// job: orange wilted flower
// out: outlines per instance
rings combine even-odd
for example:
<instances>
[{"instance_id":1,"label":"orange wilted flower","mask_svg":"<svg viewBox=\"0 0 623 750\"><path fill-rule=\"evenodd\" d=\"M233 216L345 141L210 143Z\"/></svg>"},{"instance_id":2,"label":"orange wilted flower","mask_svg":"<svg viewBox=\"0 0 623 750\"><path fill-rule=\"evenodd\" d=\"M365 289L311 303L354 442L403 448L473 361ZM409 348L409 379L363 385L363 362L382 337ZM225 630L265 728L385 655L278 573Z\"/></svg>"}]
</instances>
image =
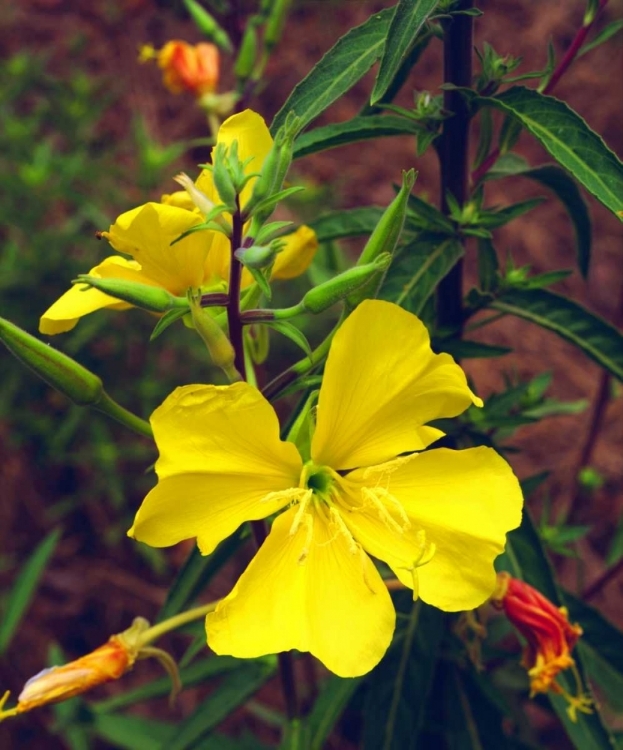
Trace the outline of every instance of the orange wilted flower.
<instances>
[{"instance_id":1,"label":"orange wilted flower","mask_svg":"<svg viewBox=\"0 0 623 750\"><path fill-rule=\"evenodd\" d=\"M214 44L202 43L193 46L181 40L173 40L166 43L163 48L157 51L149 45L142 47L139 56L140 62L145 62L151 59L156 59L159 66L163 71L163 80L166 87L175 94L187 91L198 97L214 92L218 83L219 73L219 54L218 49Z\"/></svg>"},{"instance_id":2,"label":"orange wilted flower","mask_svg":"<svg viewBox=\"0 0 623 750\"><path fill-rule=\"evenodd\" d=\"M143 647L144 636L150 625L144 618L136 618L130 628L121 633L111 636L107 642L90 653L64 665L45 669L28 680L19 696L17 705L13 709L3 710L9 695L8 691L0 699L0 721L45 705L63 701L89 690L99 685L118 679L132 668L136 659L145 656L166 657L165 667L171 657L157 649Z\"/></svg>"},{"instance_id":3,"label":"orange wilted flower","mask_svg":"<svg viewBox=\"0 0 623 750\"><path fill-rule=\"evenodd\" d=\"M505 573L499 573L498 578L498 587L492 598L492 603L503 610L510 621L527 641L521 664L527 669L530 680L531 697L538 693L552 692L563 695L569 703L568 713L575 722L577 710L590 714L591 699L584 694L580 676L571 653L583 632L580 626L569 622L566 608L556 606L532 586ZM556 680L557 674L571 668L578 686L578 696L571 696Z\"/></svg>"}]
</instances>

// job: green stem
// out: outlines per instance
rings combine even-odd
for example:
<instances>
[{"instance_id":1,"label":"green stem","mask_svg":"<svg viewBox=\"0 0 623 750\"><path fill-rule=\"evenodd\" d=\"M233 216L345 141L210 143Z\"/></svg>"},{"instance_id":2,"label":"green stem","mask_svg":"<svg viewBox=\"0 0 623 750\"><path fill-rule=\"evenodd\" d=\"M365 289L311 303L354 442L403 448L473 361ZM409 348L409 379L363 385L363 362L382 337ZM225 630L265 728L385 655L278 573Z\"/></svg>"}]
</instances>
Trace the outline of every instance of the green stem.
<instances>
[{"instance_id":1,"label":"green stem","mask_svg":"<svg viewBox=\"0 0 623 750\"><path fill-rule=\"evenodd\" d=\"M149 644L169 632L177 629L189 623L204 617L216 608L218 600L181 613L165 620L144 631L141 635L138 644L141 648Z\"/></svg>"},{"instance_id":2,"label":"green stem","mask_svg":"<svg viewBox=\"0 0 623 750\"><path fill-rule=\"evenodd\" d=\"M100 398L96 403L92 405L95 409L109 416L130 429L139 434L149 438L153 438L153 432L149 422L135 415L114 401L107 393L103 392Z\"/></svg>"},{"instance_id":3,"label":"green stem","mask_svg":"<svg viewBox=\"0 0 623 750\"><path fill-rule=\"evenodd\" d=\"M444 109L453 114L444 121L439 147L441 175L441 210L447 217L450 213L446 198L449 192L461 206L468 200L468 171L470 115L468 105L460 92L454 89L446 89L444 93ZM444 42L444 83L460 87L471 87L472 79L473 20L471 15L454 15L445 27ZM463 296L463 261L459 260L449 273L441 282L437 290L438 326L448 328L460 335L463 322L462 300ZM466 11L473 7L473 0L459 0L455 10Z\"/></svg>"}]
</instances>

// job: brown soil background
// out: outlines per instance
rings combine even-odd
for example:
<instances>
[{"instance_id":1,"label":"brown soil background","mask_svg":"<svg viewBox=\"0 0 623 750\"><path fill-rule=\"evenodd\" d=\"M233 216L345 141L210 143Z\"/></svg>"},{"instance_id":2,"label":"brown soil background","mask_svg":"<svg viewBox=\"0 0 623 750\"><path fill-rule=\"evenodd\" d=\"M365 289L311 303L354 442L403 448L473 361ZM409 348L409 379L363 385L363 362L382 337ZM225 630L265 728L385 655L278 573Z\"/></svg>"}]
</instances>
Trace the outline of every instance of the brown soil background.
<instances>
[{"instance_id":1,"label":"brown soil background","mask_svg":"<svg viewBox=\"0 0 623 750\"><path fill-rule=\"evenodd\" d=\"M203 133L203 123L190 98L171 96L162 88L157 69L136 64L137 45L151 41L157 47L170 38L200 41L195 27L163 4L141 0L84 3L66 0L23 0L15 4L3 3L0 40L5 55L24 49L51 54L50 68L59 75L78 66L125 90L114 109L106 114L106 127L118 138L125 138L134 112L144 115L152 133L162 144ZM0 688L18 691L25 680L44 666L49 642L59 642L72 657L102 644L109 634L123 629L137 613L152 617L166 594L167 581L127 569L127 560L102 557L106 548L86 550L79 531L66 533L11 653L0 664ZM578 495L575 478L590 427L592 408L577 416L553 418L521 429L513 443L522 449L511 460L520 478L548 469L551 473L547 488L558 507L571 507L574 521L594 525L589 537L580 544L580 561L556 559L564 582L573 590L582 590L603 573L603 557L619 519L622 501L623 399L619 388L609 402L595 442L591 462L604 476L607 483L588 501ZM401 169L418 168L417 193L435 197L438 191L437 164L432 153L418 160L408 139L397 138L343 148L297 162L296 174L313 185L327 188L336 208L388 203ZM523 380L547 369L555 375L549 394L563 400L588 399L593 403L600 379L600 369L574 348L546 332L510 317L484 329L478 338L489 343L513 346L516 352L498 360L469 361L466 366L482 397L503 386L503 373L515 373ZM350 0L295 1L286 35L268 66L266 86L251 105L270 120L295 85L342 33L390 3ZM476 45L489 40L499 52L522 56L534 68L545 65L547 42L551 39L560 58L582 20L583 1L484 0L476 4L486 13L476 21ZM623 152L621 89L621 43L615 39L576 62L554 93L575 108L620 156ZM0 550L23 559L49 529L41 520L43 507L53 502L45 477L39 477L26 452L13 452L0 444ZM593 264L586 283L577 272L555 287L620 326L623 316L623 255L621 223L588 195L594 227ZM511 251L517 264L530 263L535 273L574 266L573 232L563 209L553 198L500 232L498 245ZM62 748L63 744L45 731L51 716L46 710L0 726L0 748ZM435 91L440 82L440 44L433 44L417 67L398 102L410 106L409 87ZM363 106L373 77L369 76L319 119L318 124L349 119ZM508 180L487 186L488 202L503 204L538 193L534 186ZM611 618L623 623L620 601L623 575L610 581L592 602ZM534 165L550 160L531 138L524 136L519 149ZM68 54L68 40L79 31L89 40L79 58ZM202 697L198 689L184 695L180 714L187 715ZM258 729L257 720L244 710L237 715L234 728ZM143 665L123 683L122 690L158 671ZM599 25L622 15L623 5L619 0L610 2ZM188 547L171 550L171 560L182 561ZM474 280L474 262L468 257L466 284ZM265 697L279 705L278 693L269 689ZM0 573L2 586L12 583L5 573ZM140 713L154 716L152 703Z\"/></svg>"}]
</instances>

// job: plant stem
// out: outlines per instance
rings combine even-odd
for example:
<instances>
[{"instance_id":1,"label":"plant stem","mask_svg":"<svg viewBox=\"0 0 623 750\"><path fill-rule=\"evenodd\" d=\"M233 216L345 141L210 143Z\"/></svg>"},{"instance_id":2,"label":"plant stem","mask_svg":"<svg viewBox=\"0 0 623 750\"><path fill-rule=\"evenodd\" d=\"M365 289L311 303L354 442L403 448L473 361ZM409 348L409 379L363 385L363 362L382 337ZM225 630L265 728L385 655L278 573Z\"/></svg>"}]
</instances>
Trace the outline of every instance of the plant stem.
<instances>
[{"instance_id":1,"label":"plant stem","mask_svg":"<svg viewBox=\"0 0 623 750\"><path fill-rule=\"evenodd\" d=\"M140 645L144 646L152 642L168 632L177 629L190 622L192 622L203 617L214 610L218 602L215 601L176 615L161 622L142 633L140 640Z\"/></svg>"},{"instance_id":2,"label":"plant stem","mask_svg":"<svg viewBox=\"0 0 623 750\"><path fill-rule=\"evenodd\" d=\"M461 206L468 199L468 170L470 113L465 99L458 91L450 89L444 92L444 109L453 114L444 121L439 147L441 174L441 193L440 200L442 212L449 216L449 208L446 197L449 192ZM470 87L472 78L473 18L468 15L456 15L446 24L444 38L444 83L462 87ZM460 333L462 326L462 297L463 263L460 259L440 284L437 291L438 325ZM473 6L473 0L460 0L456 10L470 10Z\"/></svg>"},{"instance_id":3,"label":"plant stem","mask_svg":"<svg viewBox=\"0 0 623 750\"><path fill-rule=\"evenodd\" d=\"M97 403L93 404L93 408L109 416L135 432L149 438L153 438L153 432L149 422L135 415L114 401L108 394L104 392Z\"/></svg>"}]
</instances>

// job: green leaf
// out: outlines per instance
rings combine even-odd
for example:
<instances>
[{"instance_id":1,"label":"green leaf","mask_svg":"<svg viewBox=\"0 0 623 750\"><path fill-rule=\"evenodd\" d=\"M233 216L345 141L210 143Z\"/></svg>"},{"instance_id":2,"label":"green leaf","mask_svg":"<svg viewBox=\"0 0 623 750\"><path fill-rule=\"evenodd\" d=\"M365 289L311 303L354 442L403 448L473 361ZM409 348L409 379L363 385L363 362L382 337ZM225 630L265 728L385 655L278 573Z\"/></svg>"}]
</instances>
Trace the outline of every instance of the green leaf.
<instances>
[{"instance_id":1,"label":"green leaf","mask_svg":"<svg viewBox=\"0 0 623 750\"><path fill-rule=\"evenodd\" d=\"M133 690L117 694L109 698L90 705L91 710L98 713L110 713L143 701L169 695L171 691L171 679L167 676L147 683ZM245 666L246 662L227 656L212 656L180 670L180 678L184 689L196 685L204 683L213 678L229 672L232 672ZM205 645L205 631L204 633L204 647Z\"/></svg>"},{"instance_id":2,"label":"green leaf","mask_svg":"<svg viewBox=\"0 0 623 750\"><path fill-rule=\"evenodd\" d=\"M559 607L562 603L551 567L546 557L540 539L525 508L521 526L508 534L505 554L496 559L496 569L508 570L513 576L524 580L536 588ZM552 705L574 745L579 750L611 750L610 734L603 724L597 706L593 714L578 714L576 723L572 722L567 713L567 703L561 696L550 693L549 697ZM563 688L572 694L576 692L574 677L564 670L557 678ZM580 671L584 671L583 659L581 650L575 650Z\"/></svg>"},{"instance_id":3,"label":"green leaf","mask_svg":"<svg viewBox=\"0 0 623 750\"><path fill-rule=\"evenodd\" d=\"M448 353L456 359L483 358L494 358L503 356L513 351L511 348L490 345L479 342L451 338L449 339L433 340L433 347L435 351L440 351Z\"/></svg>"},{"instance_id":4,"label":"green leaf","mask_svg":"<svg viewBox=\"0 0 623 750\"><path fill-rule=\"evenodd\" d=\"M414 603L410 592L401 592L396 598L397 610L408 615L407 624L396 637L387 655L371 674L368 681L369 689L364 710L365 728L363 750L406 750L420 746L416 740L425 717L427 696L431 687L439 648L444 630L442 612L419 601Z\"/></svg>"},{"instance_id":5,"label":"green leaf","mask_svg":"<svg viewBox=\"0 0 623 750\"><path fill-rule=\"evenodd\" d=\"M501 297L490 304L494 309L523 318L554 332L577 346L589 357L613 374L618 380L623 380L623 336L619 331L604 320L571 300L547 290L537 289L505 292Z\"/></svg>"},{"instance_id":6,"label":"green leaf","mask_svg":"<svg viewBox=\"0 0 623 750\"><path fill-rule=\"evenodd\" d=\"M399 0L390 24L378 73L370 99L372 106L381 99L390 87L394 79L418 38L419 33L427 20L438 4L438 0Z\"/></svg>"},{"instance_id":7,"label":"green leaf","mask_svg":"<svg viewBox=\"0 0 623 750\"><path fill-rule=\"evenodd\" d=\"M6 651L32 599L43 574L60 538L62 531L57 528L52 531L37 547L22 567L20 572L10 593L2 614L0 625L0 655Z\"/></svg>"},{"instance_id":8,"label":"green leaf","mask_svg":"<svg viewBox=\"0 0 623 750\"><path fill-rule=\"evenodd\" d=\"M581 117L563 102L534 90L521 87L514 87L495 97L478 97L478 103L496 107L512 115L533 135L538 139L545 149L591 193L614 213L623 212L623 165L617 157L606 145L600 136L590 129Z\"/></svg>"},{"instance_id":9,"label":"green leaf","mask_svg":"<svg viewBox=\"0 0 623 750\"><path fill-rule=\"evenodd\" d=\"M315 232L319 242L326 242L347 237L371 234L377 225L386 208L378 206L367 207L327 213L308 224Z\"/></svg>"},{"instance_id":10,"label":"green leaf","mask_svg":"<svg viewBox=\"0 0 623 750\"><path fill-rule=\"evenodd\" d=\"M315 153L328 150L343 145L376 138L400 135L416 135L422 130L422 126L415 122L404 117L388 115L373 115L356 117L345 122L323 126L304 133L296 140L294 150L294 158L300 158Z\"/></svg>"},{"instance_id":11,"label":"green leaf","mask_svg":"<svg viewBox=\"0 0 623 750\"><path fill-rule=\"evenodd\" d=\"M588 208L573 178L555 164L547 164L532 169L524 159L514 154L510 153L501 157L484 179L494 179L509 176L522 176L540 183L552 191L559 199L566 209L573 224L576 237L576 253L578 265L583 276L587 276L589 268L591 251L592 225Z\"/></svg>"},{"instance_id":12,"label":"green leaf","mask_svg":"<svg viewBox=\"0 0 623 750\"><path fill-rule=\"evenodd\" d=\"M95 717L93 728L97 735L108 742L111 746L125 750L160 750L168 745L169 741L175 736L176 727L173 723L116 714L102 714Z\"/></svg>"},{"instance_id":13,"label":"green leaf","mask_svg":"<svg viewBox=\"0 0 623 750\"><path fill-rule=\"evenodd\" d=\"M496 250L490 239L482 238L478 240L478 252L477 259L478 267L479 285L482 292L493 292L499 287L499 263Z\"/></svg>"},{"instance_id":14,"label":"green leaf","mask_svg":"<svg viewBox=\"0 0 623 750\"><path fill-rule=\"evenodd\" d=\"M308 341L304 334L295 326L291 323L287 321L268 321L261 324L271 328L285 336L302 349L307 356L311 357L312 352Z\"/></svg>"},{"instance_id":15,"label":"green leaf","mask_svg":"<svg viewBox=\"0 0 623 750\"><path fill-rule=\"evenodd\" d=\"M599 46L623 29L623 19L617 19L609 24L596 35L594 39L582 46L575 59L577 59L598 46Z\"/></svg>"},{"instance_id":16,"label":"green leaf","mask_svg":"<svg viewBox=\"0 0 623 750\"><path fill-rule=\"evenodd\" d=\"M189 313L189 309L175 308L168 311L159 319L150 336L150 341L154 341L165 330L173 323Z\"/></svg>"},{"instance_id":17,"label":"green leaf","mask_svg":"<svg viewBox=\"0 0 623 750\"><path fill-rule=\"evenodd\" d=\"M388 270L385 280L380 292L380 298L394 302L410 312L418 315L441 281L463 255L463 247L455 238L451 238L429 235L420 237L415 241L404 246Z\"/></svg>"},{"instance_id":18,"label":"green leaf","mask_svg":"<svg viewBox=\"0 0 623 750\"><path fill-rule=\"evenodd\" d=\"M545 199L541 197L523 201L495 210L483 211L478 221L478 226L484 227L488 229L492 229L500 227L504 225L535 208L542 203Z\"/></svg>"},{"instance_id":19,"label":"green leaf","mask_svg":"<svg viewBox=\"0 0 623 750\"><path fill-rule=\"evenodd\" d=\"M309 738L309 750L322 750L340 716L353 695L362 682L362 678L351 678L345 679L332 675L327 680L323 687L320 695L316 701L310 714L306 721Z\"/></svg>"},{"instance_id":20,"label":"green leaf","mask_svg":"<svg viewBox=\"0 0 623 750\"><path fill-rule=\"evenodd\" d=\"M447 234L454 234L454 226L452 222L433 205L422 199L412 193L409 197L407 209L407 214L406 223L416 229L442 233Z\"/></svg>"},{"instance_id":21,"label":"green leaf","mask_svg":"<svg viewBox=\"0 0 623 750\"><path fill-rule=\"evenodd\" d=\"M168 619L182 611L192 603L213 577L238 549L248 536L248 530L240 529L219 545L213 553L208 556L202 556L196 547L192 550L168 592L167 598L157 618L158 622Z\"/></svg>"},{"instance_id":22,"label":"green leaf","mask_svg":"<svg viewBox=\"0 0 623 750\"><path fill-rule=\"evenodd\" d=\"M211 732L231 713L242 704L272 676L276 669L276 657L265 657L257 660L249 660L238 670L229 675L212 694L205 699L186 720L177 725L175 736L160 746L164 750L187 750L196 746L197 742Z\"/></svg>"},{"instance_id":23,"label":"green leaf","mask_svg":"<svg viewBox=\"0 0 623 750\"><path fill-rule=\"evenodd\" d=\"M287 100L275 117L271 126L273 137L285 123L287 115L292 112L301 119L301 130L360 80L381 55L389 25L395 8L389 8L371 16L365 23L352 29L335 44L304 79L295 87Z\"/></svg>"}]
</instances>

